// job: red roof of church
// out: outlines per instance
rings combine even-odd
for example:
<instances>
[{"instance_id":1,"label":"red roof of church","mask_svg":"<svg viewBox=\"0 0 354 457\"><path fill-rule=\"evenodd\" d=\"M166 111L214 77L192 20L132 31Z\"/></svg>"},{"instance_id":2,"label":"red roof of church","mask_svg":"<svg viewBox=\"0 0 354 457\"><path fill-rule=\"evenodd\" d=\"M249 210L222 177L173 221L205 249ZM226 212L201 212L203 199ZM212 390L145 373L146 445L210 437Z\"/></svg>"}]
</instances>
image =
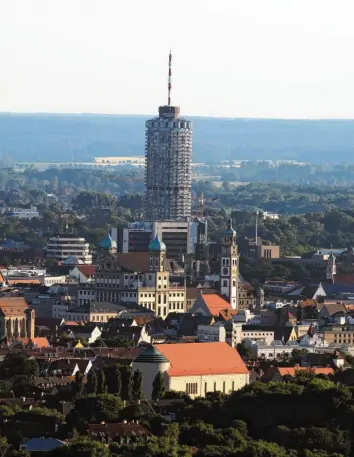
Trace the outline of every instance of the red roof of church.
<instances>
[{"instance_id":1,"label":"red roof of church","mask_svg":"<svg viewBox=\"0 0 354 457\"><path fill-rule=\"evenodd\" d=\"M155 345L156 349L162 353L169 361L171 365L167 372L168 376L189 376L227 374L248 374L249 372L236 349L224 342L212 342L208 343L197 343L163 344Z\"/></svg>"},{"instance_id":2,"label":"red roof of church","mask_svg":"<svg viewBox=\"0 0 354 457\"><path fill-rule=\"evenodd\" d=\"M229 309L231 310L232 308L229 302L228 302L218 294L202 294L201 296L208 309L211 314L215 316L219 316L220 311L224 310Z\"/></svg>"}]
</instances>

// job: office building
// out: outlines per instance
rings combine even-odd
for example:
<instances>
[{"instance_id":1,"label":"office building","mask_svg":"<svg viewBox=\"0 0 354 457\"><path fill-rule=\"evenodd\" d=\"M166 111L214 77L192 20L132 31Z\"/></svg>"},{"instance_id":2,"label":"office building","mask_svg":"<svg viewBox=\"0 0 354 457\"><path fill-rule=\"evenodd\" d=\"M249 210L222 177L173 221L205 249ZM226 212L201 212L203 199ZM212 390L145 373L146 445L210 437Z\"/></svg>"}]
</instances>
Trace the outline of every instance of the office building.
<instances>
[{"instance_id":1,"label":"office building","mask_svg":"<svg viewBox=\"0 0 354 457\"><path fill-rule=\"evenodd\" d=\"M169 59L168 105L159 107L159 116L146 121L145 147L146 165L145 181L146 185L146 219L152 221L185 221L191 216L191 189L192 131L192 125L190 121L180 117L180 107L171 106L170 92L171 88L171 53Z\"/></svg>"},{"instance_id":2,"label":"office building","mask_svg":"<svg viewBox=\"0 0 354 457\"><path fill-rule=\"evenodd\" d=\"M127 228L123 229L120 233L112 230L112 237L117 243L118 251L123 253L132 252L147 252L150 241L157 236L163 241L166 246L168 258L180 259L181 256L196 254L199 246L204 245L207 237L207 221L203 219L198 219L193 221L182 221L178 222L174 221L140 222L129 223ZM116 233L115 237L113 233Z\"/></svg>"},{"instance_id":3,"label":"office building","mask_svg":"<svg viewBox=\"0 0 354 457\"><path fill-rule=\"evenodd\" d=\"M46 257L55 259L60 262L67 260L68 258L72 259L73 263L92 264L92 256L89 249L89 245L83 237L77 237L73 235L67 234L61 234L50 238L46 247Z\"/></svg>"}]
</instances>

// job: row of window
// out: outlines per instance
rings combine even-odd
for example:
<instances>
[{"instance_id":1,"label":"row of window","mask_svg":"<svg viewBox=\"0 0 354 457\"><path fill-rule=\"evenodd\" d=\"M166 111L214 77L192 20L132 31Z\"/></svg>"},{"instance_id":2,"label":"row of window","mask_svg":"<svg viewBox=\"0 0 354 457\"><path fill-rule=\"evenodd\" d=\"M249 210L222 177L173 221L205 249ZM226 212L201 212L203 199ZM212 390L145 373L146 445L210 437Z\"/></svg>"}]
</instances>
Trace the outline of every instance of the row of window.
<instances>
[{"instance_id":1,"label":"row of window","mask_svg":"<svg viewBox=\"0 0 354 457\"><path fill-rule=\"evenodd\" d=\"M191 395L198 395L198 383L186 383L186 394ZM204 384L204 394L211 391L209 390L208 389L208 385L206 381ZM224 381L223 380L222 391L225 395L226 392L226 382ZM217 389L217 384L215 381L213 384L213 391L215 392ZM232 381L232 386L231 390L234 391L235 389L235 381Z\"/></svg>"}]
</instances>

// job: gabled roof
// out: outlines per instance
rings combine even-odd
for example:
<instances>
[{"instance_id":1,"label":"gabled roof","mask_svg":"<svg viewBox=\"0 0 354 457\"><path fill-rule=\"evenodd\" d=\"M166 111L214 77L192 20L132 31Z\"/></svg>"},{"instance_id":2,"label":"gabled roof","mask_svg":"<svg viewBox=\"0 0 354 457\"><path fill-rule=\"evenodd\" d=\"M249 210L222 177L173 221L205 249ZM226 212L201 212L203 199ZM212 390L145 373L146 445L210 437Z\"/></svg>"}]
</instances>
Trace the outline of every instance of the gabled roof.
<instances>
[{"instance_id":1,"label":"gabled roof","mask_svg":"<svg viewBox=\"0 0 354 457\"><path fill-rule=\"evenodd\" d=\"M290 376L294 376L296 375L296 371L304 371L309 370L314 371L316 375L320 374L329 375L334 373L334 368L320 367L278 367L279 372L281 376L289 375Z\"/></svg>"},{"instance_id":2,"label":"gabled roof","mask_svg":"<svg viewBox=\"0 0 354 457\"><path fill-rule=\"evenodd\" d=\"M46 348L50 347L49 340L45 337L34 337L32 338L16 338L15 342L14 343L18 342L24 345L25 346L31 346L41 348Z\"/></svg>"},{"instance_id":3,"label":"gabled roof","mask_svg":"<svg viewBox=\"0 0 354 457\"><path fill-rule=\"evenodd\" d=\"M102 424L87 424L88 431L87 432L90 438L94 439L98 438L100 439L103 437L101 436L113 438L118 437L131 437L136 440L137 439L146 437L151 436L151 432L141 425L134 423L106 423Z\"/></svg>"},{"instance_id":4,"label":"gabled roof","mask_svg":"<svg viewBox=\"0 0 354 457\"><path fill-rule=\"evenodd\" d=\"M211 315L215 316L219 316L220 311L224 310L229 309L231 310L232 308L229 302L228 302L218 294L202 294L201 296Z\"/></svg>"},{"instance_id":5,"label":"gabled roof","mask_svg":"<svg viewBox=\"0 0 354 457\"><path fill-rule=\"evenodd\" d=\"M6 281L9 285L24 284L31 284L40 285L41 283L40 279L19 278L18 278L16 279L7 279L7 281Z\"/></svg>"},{"instance_id":6,"label":"gabled roof","mask_svg":"<svg viewBox=\"0 0 354 457\"><path fill-rule=\"evenodd\" d=\"M250 374L236 349L223 342L213 342L211 343L189 343L165 344L155 345L158 349L170 362L170 367L167 373L170 376L191 376L225 374Z\"/></svg>"},{"instance_id":7,"label":"gabled roof","mask_svg":"<svg viewBox=\"0 0 354 457\"><path fill-rule=\"evenodd\" d=\"M83 275L87 277L89 276L93 276L96 272L97 265L77 265L77 267L76 267Z\"/></svg>"},{"instance_id":8,"label":"gabled roof","mask_svg":"<svg viewBox=\"0 0 354 457\"><path fill-rule=\"evenodd\" d=\"M323 317L328 317L340 312L345 313L346 315L347 311L346 307L343 303L337 302L339 303L327 303L323 305L320 311L320 316Z\"/></svg>"},{"instance_id":9,"label":"gabled roof","mask_svg":"<svg viewBox=\"0 0 354 457\"><path fill-rule=\"evenodd\" d=\"M14 316L21 315L28 309L28 305L23 297L1 297L0 300L0 309L4 316Z\"/></svg>"}]
</instances>

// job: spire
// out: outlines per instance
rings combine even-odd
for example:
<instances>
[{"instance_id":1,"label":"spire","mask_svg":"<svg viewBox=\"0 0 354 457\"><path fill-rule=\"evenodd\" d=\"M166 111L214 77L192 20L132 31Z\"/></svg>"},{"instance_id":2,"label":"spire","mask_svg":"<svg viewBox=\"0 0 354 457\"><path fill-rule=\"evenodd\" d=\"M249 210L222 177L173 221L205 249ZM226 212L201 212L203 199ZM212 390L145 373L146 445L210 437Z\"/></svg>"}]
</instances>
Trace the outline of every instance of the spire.
<instances>
[{"instance_id":1,"label":"spire","mask_svg":"<svg viewBox=\"0 0 354 457\"><path fill-rule=\"evenodd\" d=\"M233 228L232 225L232 219L231 216L228 220L228 227L226 228L231 229Z\"/></svg>"},{"instance_id":2,"label":"spire","mask_svg":"<svg viewBox=\"0 0 354 457\"><path fill-rule=\"evenodd\" d=\"M169 61L168 80L168 106L171 106L171 98L172 80L172 54L170 49L169 57Z\"/></svg>"}]
</instances>

